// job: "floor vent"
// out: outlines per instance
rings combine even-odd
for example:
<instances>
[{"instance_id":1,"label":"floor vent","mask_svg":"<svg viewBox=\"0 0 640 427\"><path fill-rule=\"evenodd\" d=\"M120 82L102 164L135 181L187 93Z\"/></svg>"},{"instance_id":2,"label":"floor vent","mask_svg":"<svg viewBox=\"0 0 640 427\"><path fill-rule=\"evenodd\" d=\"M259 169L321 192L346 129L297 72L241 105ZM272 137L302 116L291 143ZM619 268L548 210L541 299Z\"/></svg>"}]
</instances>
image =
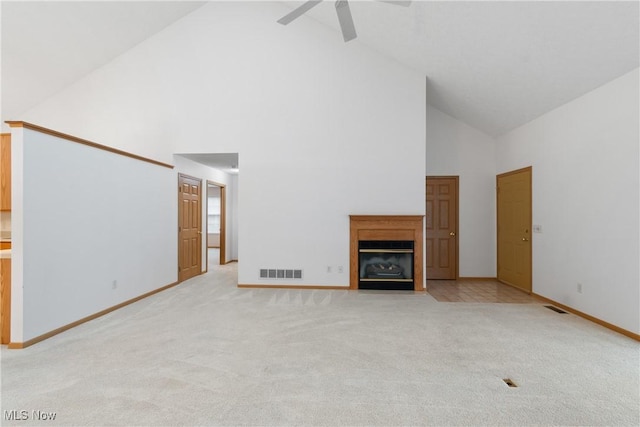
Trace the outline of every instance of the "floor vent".
<instances>
[{"instance_id":1,"label":"floor vent","mask_svg":"<svg viewBox=\"0 0 640 427\"><path fill-rule=\"evenodd\" d=\"M302 269L270 269L264 268L259 270L259 279L302 279Z\"/></svg>"},{"instance_id":2,"label":"floor vent","mask_svg":"<svg viewBox=\"0 0 640 427\"><path fill-rule=\"evenodd\" d=\"M518 387L511 379L507 378L502 380L511 388L515 388Z\"/></svg>"},{"instance_id":3,"label":"floor vent","mask_svg":"<svg viewBox=\"0 0 640 427\"><path fill-rule=\"evenodd\" d=\"M567 312L560 309L556 307L549 305L544 306L544 307L561 314L566 314Z\"/></svg>"}]
</instances>

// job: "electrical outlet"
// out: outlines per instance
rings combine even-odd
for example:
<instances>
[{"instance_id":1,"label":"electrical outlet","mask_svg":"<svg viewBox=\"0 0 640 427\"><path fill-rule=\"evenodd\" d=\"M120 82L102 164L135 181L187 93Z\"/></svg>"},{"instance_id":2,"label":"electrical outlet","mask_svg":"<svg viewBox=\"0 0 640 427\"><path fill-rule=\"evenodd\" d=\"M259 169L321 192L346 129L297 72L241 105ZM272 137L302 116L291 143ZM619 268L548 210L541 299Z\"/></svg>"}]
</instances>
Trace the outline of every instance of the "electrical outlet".
<instances>
[{"instance_id":1,"label":"electrical outlet","mask_svg":"<svg viewBox=\"0 0 640 427\"><path fill-rule=\"evenodd\" d=\"M113 290L117 289L117 280L113 280L112 285L112 289L115 289Z\"/></svg>"},{"instance_id":2,"label":"electrical outlet","mask_svg":"<svg viewBox=\"0 0 640 427\"><path fill-rule=\"evenodd\" d=\"M581 283L577 283L577 292L581 294L583 293L583 287Z\"/></svg>"},{"instance_id":3,"label":"electrical outlet","mask_svg":"<svg viewBox=\"0 0 640 427\"><path fill-rule=\"evenodd\" d=\"M332 271L332 267L331 266L327 266L326 268L326 272L329 273L333 272Z\"/></svg>"},{"instance_id":4,"label":"electrical outlet","mask_svg":"<svg viewBox=\"0 0 640 427\"><path fill-rule=\"evenodd\" d=\"M344 272L343 268L344 267L340 265L340 266L337 267L337 271L340 275L341 274Z\"/></svg>"}]
</instances>

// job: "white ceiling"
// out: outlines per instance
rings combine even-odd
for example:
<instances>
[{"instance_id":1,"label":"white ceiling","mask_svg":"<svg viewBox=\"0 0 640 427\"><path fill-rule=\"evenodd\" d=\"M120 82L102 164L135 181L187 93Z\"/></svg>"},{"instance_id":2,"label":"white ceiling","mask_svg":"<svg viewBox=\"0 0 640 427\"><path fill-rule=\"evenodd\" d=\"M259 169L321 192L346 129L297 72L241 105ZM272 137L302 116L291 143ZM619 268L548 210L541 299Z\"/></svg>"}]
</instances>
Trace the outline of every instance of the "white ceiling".
<instances>
[{"instance_id":1,"label":"white ceiling","mask_svg":"<svg viewBox=\"0 0 640 427\"><path fill-rule=\"evenodd\" d=\"M605 1L601 2L519 1L413 1L409 8L371 1L350 1L352 14L358 35L358 41L428 76L428 102L442 111L493 136L507 132L634 69L639 66L640 32L639 1ZM312 18L336 29L336 44L342 41L333 2L326 1L289 25L305 25L304 19ZM284 2L290 7L298 6L300 2Z\"/></svg>"},{"instance_id":2,"label":"white ceiling","mask_svg":"<svg viewBox=\"0 0 640 427\"><path fill-rule=\"evenodd\" d=\"M120 55L190 12L207 3L191 1L62 1L2 1L0 5L1 21L2 66L1 71L2 107L1 113L2 120L19 120L19 115Z\"/></svg>"},{"instance_id":3,"label":"white ceiling","mask_svg":"<svg viewBox=\"0 0 640 427\"><path fill-rule=\"evenodd\" d=\"M239 167L239 157L238 153L181 153L177 155L219 170L232 174L237 174Z\"/></svg>"},{"instance_id":4,"label":"white ceiling","mask_svg":"<svg viewBox=\"0 0 640 427\"><path fill-rule=\"evenodd\" d=\"M428 101L435 107L491 135L498 135L523 124L639 66L640 30L638 1L568 2L547 1L445 2L413 1L409 8L394 6L387 3L351 0L350 4L358 35L352 43L362 43L428 76ZM114 58L196 8L205 2L139 1L13 2L2 1L2 119L18 119L21 113ZM332 1L326 1L290 25L302 26L314 19L335 28L337 44L342 42ZM291 9L301 2L282 2Z\"/></svg>"}]
</instances>

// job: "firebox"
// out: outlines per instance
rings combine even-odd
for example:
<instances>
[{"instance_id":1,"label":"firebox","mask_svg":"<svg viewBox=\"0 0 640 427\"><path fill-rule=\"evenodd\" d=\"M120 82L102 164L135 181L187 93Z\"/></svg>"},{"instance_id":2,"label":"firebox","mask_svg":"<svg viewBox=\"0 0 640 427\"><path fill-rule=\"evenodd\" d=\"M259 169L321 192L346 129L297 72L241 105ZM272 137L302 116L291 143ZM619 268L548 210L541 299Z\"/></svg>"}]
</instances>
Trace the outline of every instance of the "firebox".
<instances>
[{"instance_id":1,"label":"firebox","mask_svg":"<svg viewBox=\"0 0 640 427\"><path fill-rule=\"evenodd\" d=\"M406 240L360 240L358 244L358 260L359 276L358 289L407 290L414 290L414 241Z\"/></svg>"}]
</instances>

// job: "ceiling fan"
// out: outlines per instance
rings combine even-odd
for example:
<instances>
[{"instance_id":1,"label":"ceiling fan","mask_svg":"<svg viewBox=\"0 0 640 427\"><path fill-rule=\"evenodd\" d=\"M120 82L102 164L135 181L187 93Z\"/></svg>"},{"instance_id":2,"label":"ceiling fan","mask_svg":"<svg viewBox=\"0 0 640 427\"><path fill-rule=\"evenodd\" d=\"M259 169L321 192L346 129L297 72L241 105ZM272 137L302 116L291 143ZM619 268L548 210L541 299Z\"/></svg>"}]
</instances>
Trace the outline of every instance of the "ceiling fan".
<instances>
[{"instance_id":1,"label":"ceiling fan","mask_svg":"<svg viewBox=\"0 0 640 427\"><path fill-rule=\"evenodd\" d=\"M343 37L345 42L355 39L357 36L349 5L348 0L336 0L335 6ZM299 17L323 1L324 0L309 0L288 14L276 21L282 25L286 25ZM406 7L410 5L411 1L395 0L378 0L383 2Z\"/></svg>"}]
</instances>

